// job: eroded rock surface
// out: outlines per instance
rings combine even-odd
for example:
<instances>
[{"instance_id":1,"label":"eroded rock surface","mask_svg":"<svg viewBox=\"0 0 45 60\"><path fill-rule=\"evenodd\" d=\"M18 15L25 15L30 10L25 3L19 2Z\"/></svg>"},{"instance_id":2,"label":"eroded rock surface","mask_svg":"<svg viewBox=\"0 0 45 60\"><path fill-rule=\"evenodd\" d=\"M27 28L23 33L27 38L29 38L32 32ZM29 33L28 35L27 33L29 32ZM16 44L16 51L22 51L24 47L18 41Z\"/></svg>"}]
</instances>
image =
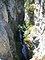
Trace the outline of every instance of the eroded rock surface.
<instances>
[{"instance_id":1,"label":"eroded rock surface","mask_svg":"<svg viewBox=\"0 0 45 60\"><path fill-rule=\"evenodd\" d=\"M40 4L36 4L38 3L35 4L38 6L40 6L41 7L40 8L37 9L41 11L38 11L38 14L36 15L40 16L38 18L34 18L35 25L34 26L32 30L30 35L32 43L34 44L35 48L33 51L34 53L33 58L29 60L45 60L45 20L44 22L45 18L45 16L44 18L42 13L43 9L42 11L43 7L42 9L43 1L41 1L41 2L41 6L40 5ZM36 11L36 13L37 13L37 12ZM39 13L40 13L40 14L39 15ZM36 8L37 8L37 7L36 7Z\"/></svg>"},{"instance_id":2,"label":"eroded rock surface","mask_svg":"<svg viewBox=\"0 0 45 60\"><path fill-rule=\"evenodd\" d=\"M2 0L1 2L0 0L0 57L6 60L13 60L12 52L15 51L15 44L14 39L14 35L11 29L9 24L8 23L8 13L5 5Z\"/></svg>"}]
</instances>

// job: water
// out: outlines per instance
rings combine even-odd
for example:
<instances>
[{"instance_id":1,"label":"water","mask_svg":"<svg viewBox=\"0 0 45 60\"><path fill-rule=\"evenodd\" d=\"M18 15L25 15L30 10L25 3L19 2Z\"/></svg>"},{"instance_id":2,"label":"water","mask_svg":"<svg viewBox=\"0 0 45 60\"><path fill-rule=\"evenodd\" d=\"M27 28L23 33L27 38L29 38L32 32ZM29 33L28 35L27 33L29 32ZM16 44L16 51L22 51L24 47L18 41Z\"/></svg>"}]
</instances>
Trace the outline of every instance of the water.
<instances>
[{"instance_id":1,"label":"water","mask_svg":"<svg viewBox=\"0 0 45 60\"><path fill-rule=\"evenodd\" d=\"M22 52L26 60L27 60L27 55L26 46L27 45L23 44Z\"/></svg>"},{"instance_id":2,"label":"water","mask_svg":"<svg viewBox=\"0 0 45 60\"><path fill-rule=\"evenodd\" d=\"M23 31L20 31L20 43L23 44Z\"/></svg>"},{"instance_id":3,"label":"water","mask_svg":"<svg viewBox=\"0 0 45 60\"><path fill-rule=\"evenodd\" d=\"M0 60L2 60L1 57Z\"/></svg>"},{"instance_id":4,"label":"water","mask_svg":"<svg viewBox=\"0 0 45 60\"><path fill-rule=\"evenodd\" d=\"M26 46L23 42L23 31L20 31L20 42L23 47L22 49L22 53L24 56L26 60L27 60L27 57Z\"/></svg>"}]
</instances>

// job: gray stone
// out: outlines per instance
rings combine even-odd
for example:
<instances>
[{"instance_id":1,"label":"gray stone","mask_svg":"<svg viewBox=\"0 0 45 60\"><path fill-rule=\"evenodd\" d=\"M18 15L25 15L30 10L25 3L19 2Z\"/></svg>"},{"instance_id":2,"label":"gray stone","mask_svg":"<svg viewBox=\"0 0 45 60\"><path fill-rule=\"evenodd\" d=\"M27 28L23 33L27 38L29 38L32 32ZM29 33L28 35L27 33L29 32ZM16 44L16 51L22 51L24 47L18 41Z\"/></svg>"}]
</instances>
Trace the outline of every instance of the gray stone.
<instances>
[{"instance_id":1,"label":"gray stone","mask_svg":"<svg viewBox=\"0 0 45 60\"><path fill-rule=\"evenodd\" d=\"M5 57L4 57L8 60L9 58L13 58L11 57L11 50L10 50L9 39L6 31L5 28L2 25L0 25L0 55ZM8 58L8 59L7 59Z\"/></svg>"},{"instance_id":2,"label":"gray stone","mask_svg":"<svg viewBox=\"0 0 45 60\"><path fill-rule=\"evenodd\" d=\"M5 5L1 0L0 2L0 20L3 19L7 22L8 22L8 13Z\"/></svg>"}]
</instances>

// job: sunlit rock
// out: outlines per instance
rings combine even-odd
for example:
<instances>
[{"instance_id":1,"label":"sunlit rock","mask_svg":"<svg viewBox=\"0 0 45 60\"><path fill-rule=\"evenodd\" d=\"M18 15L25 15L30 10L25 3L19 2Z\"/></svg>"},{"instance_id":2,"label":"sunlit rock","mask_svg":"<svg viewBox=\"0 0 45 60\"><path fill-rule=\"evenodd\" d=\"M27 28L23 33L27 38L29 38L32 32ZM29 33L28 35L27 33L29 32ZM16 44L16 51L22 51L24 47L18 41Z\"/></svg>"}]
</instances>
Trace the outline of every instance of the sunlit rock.
<instances>
[{"instance_id":1,"label":"sunlit rock","mask_svg":"<svg viewBox=\"0 0 45 60\"><path fill-rule=\"evenodd\" d=\"M8 13L5 5L1 0L0 2L0 20L3 19L7 22L8 22Z\"/></svg>"},{"instance_id":2,"label":"sunlit rock","mask_svg":"<svg viewBox=\"0 0 45 60\"><path fill-rule=\"evenodd\" d=\"M45 60L45 20L44 20L45 18L43 17L42 11L43 9L42 9L42 3L44 2L41 0L41 5L39 4L40 5L40 8L37 9L41 11L36 11L36 14L37 12L39 13L37 14L39 17L38 18L34 18L34 22L35 22L35 27L34 26L30 34L30 37L33 44L34 45L35 49L33 50L33 53L34 53L33 58L29 60ZM38 4L37 2L36 4ZM35 14L35 13L34 13ZM40 14L39 14L40 13ZM38 14L39 14L39 15Z\"/></svg>"}]
</instances>

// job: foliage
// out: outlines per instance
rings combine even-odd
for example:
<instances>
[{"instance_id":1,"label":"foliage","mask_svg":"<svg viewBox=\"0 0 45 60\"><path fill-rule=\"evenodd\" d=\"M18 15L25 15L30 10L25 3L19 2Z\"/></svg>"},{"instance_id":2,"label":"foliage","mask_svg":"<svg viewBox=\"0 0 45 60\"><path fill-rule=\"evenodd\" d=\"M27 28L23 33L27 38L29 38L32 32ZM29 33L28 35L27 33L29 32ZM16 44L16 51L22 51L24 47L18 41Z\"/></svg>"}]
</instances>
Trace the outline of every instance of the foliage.
<instances>
[{"instance_id":1,"label":"foliage","mask_svg":"<svg viewBox=\"0 0 45 60\"><path fill-rule=\"evenodd\" d=\"M34 11L36 8L34 3L29 3L26 1L24 5L24 6L26 10L27 11L34 12Z\"/></svg>"},{"instance_id":2,"label":"foliage","mask_svg":"<svg viewBox=\"0 0 45 60\"><path fill-rule=\"evenodd\" d=\"M30 4L29 9L30 12L34 12L35 8L36 10L35 4Z\"/></svg>"},{"instance_id":3,"label":"foliage","mask_svg":"<svg viewBox=\"0 0 45 60\"><path fill-rule=\"evenodd\" d=\"M32 51L34 49L33 45L30 40L30 33L33 28L34 24L33 17L34 19L34 11L36 8L35 3L34 5L34 0L26 0L24 6L25 10L25 14L26 12L28 16L27 17L27 22L25 18L25 25L26 23L25 28L26 26L24 33L24 43L28 44L26 45L29 46Z\"/></svg>"},{"instance_id":4,"label":"foliage","mask_svg":"<svg viewBox=\"0 0 45 60\"><path fill-rule=\"evenodd\" d=\"M19 25L18 24L19 31L22 30L23 30L23 26Z\"/></svg>"},{"instance_id":5,"label":"foliage","mask_svg":"<svg viewBox=\"0 0 45 60\"><path fill-rule=\"evenodd\" d=\"M32 24L28 25L28 27L26 29L24 33L24 37L25 37L29 36L27 35L30 34L30 33L33 28L33 25Z\"/></svg>"}]
</instances>

